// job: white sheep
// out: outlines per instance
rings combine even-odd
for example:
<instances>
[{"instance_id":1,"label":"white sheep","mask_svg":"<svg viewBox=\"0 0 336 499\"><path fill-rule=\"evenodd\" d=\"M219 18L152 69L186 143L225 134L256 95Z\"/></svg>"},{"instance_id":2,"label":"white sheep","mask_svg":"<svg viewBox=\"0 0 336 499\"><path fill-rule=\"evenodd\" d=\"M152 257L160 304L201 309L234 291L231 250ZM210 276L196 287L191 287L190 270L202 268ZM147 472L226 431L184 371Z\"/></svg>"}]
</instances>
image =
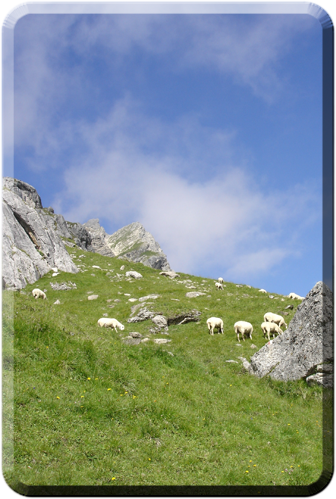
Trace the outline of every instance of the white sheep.
<instances>
[{"instance_id":1,"label":"white sheep","mask_svg":"<svg viewBox=\"0 0 336 499\"><path fill-rule=\"evenodd\" d=\"M223 282L224 282L222 277L219 277L218 280L219 283L223 284Z\"/></svg>"},{"instance_id":2,"label":"white sheep","mask_svg":"<svg viewBox=\"0 0 336 499\"><path fill-rule=\"evenodd\" d=\"M261 325L261 330L262 328L264 339L267 333L268 340L270 341L270 333L272 333L274 339L275 335L275 333L280 334L283 332L277 324L272 322L263 322Z\"/></svg>"},{"instance_id":3,"label":"white sheep","mask_svg":"<svg viewBox=\"0 0 336 499\"><path fill-rule=\"evenodd\" d=\"M223 290L223 285L221 283L217 282L215 282L215 287L216 285L217 290L221 290L219 289Z\"/></svg>"},{"instance_id":4,"label":"white sheep","mask_svg":"<svg viewBox=\"0 0 336 499\"><path fill-rule=\"evenodd\" d=\"M41 290L37 288L32 290L32 293L35 299L36 299L40 298L45 299L47 298L45 293Z\"/></svg>"},{"instance_id":5,"label":"white sheep","mask_svg":"<svg viewBox=\"0 0 336 499\"><path fill-rule=\"evenodd\" d=\"M264 289L259 289L259 292L263 293L267 293L268 292Z\"/></svg>"},{"instance_id":6,"label":"white sheep","mask_svg":"<svg viewBox=\"0 0 336 499\"><path fill-rule=\"evenodd\" d=\"M237 336L238 341L240 342L239 336L239 332L241 335L244 342L245 340L245 335L248 335L252 341L253 326L249 322L243 321L239 321L234 324L234 326L235 332Z\"/></svg>"},{"instance_id":7,"label":"white sheep","mask_svg":"<svg viewBox=\"0 0 336 499\"><path fill-rule=\"evenodd\" d=\"M285 326L287 329L287 324L286 324L284 319L282 316L269 312L264 315L264 322L271 322L275 323L280 327Z\"/></svg>"},{"instance_id":8,"label":"white sheep","mask_svg":"<svg viewBox=\"0 0 336 499\"><path fill-rule=\"evenodd\" d=\"M214 329L219 329L219 331L222 335L223 333L223 320L219 318L213 317L212 317L207 320L207 326L211 335L214 335Z\"/></svg>"},{"instance_id":9,"label":"white sheep","mask_svg":"<svg viewBox=\"0 0 336 499\"><path fill-rule=\"evenodd\" d=\"M117 333L117 328L121 329L119 330L124 330L125 327L117 320L113 318L100 318L98 321L98 325L101 327L110 327L114 329Z\"/></svg>"},{"instance_id":10,"label":"white sheep","mask_svg":"<svg viewBox=\"0 0 336 499\"><path fill-rule=\"evenodd\" d=\"M302 300L305 298L298 295L295 293L290 293L288 296L288 298L293 299L293 300L295 299Z\"/></svg>"}]
</instances>

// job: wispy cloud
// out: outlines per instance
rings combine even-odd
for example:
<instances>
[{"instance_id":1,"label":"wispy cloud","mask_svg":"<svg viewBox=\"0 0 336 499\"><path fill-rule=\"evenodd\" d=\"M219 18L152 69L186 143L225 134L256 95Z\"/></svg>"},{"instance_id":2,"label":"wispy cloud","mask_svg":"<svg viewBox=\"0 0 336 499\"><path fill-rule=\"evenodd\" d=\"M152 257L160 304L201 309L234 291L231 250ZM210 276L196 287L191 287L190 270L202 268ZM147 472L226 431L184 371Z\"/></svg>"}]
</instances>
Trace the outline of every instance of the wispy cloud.
<instances>
[{"instance_id":1,"label":"wispy cloud","mask_svg":"<svg viewBox=\"0 0 336 499\"><path fill-rule=\"evenodd\" d=\"M107 120L100 120L94 125L82 126L83 140L88 148L85 159L81 158L64 173L66 188L55 197L54 208L69 220L85 222L88 218L97 217L106 221L112 231L133 221L140 221L154 236L167 254L173 269L194 273L197 269L221 268L225 277L236 278L266 272L277 266L287 257L297 255L300 250L300 238L309 224L314 223L320 212L318 193L309 185L296 185L287 190L267 191L243 167L224 160L222 164L213 170L206 168L210 158L200 154L197 159L199 174L194 176L186 174L195 160L192 154L180 154L180 124L165 124L141 115L140 110L133 116L130 101L122 101L117 104ZM203 130L203 148L221 135L225 135L226 145L234 158L234 138L223 131L204 129L194 121L195 136L189 139L197 144L198 136ZM152 137L152 128L156 129L155 138L160 144L166 136L168 144L175 143L175 148L146 149L146 137ZM138 136L133 133L133 128L141 123ZM205 169L199 166L203 162Z\"/></svg>"},{"instance_id":2,"label":"wispy cloud","mask_svg":"<svg viewBox=\"0 0 336 499\"><path fill-rule=\"evenodd\" d=\"M310 27L314 19L303 15L298 23L298 16L256 16L247 20L246 16L194 15L149 15L55 16L31 15L20 19L15 28L15 99L16 117L15 122L16 144L33 148L37 156L44 156L48 147L53 148L52 131L59 122L65 120L64 109L82 94L84 102L88 93L96 91L88 65L95 58L111 71L114 79L123 79L138 51L160 59L164 54L166 69L181 73L192 68L216 72L250 88L257 96L270 102L276 98L288 76L281 66L281 58L292 48L298 34Z\"/></svg>"}]
</instances>

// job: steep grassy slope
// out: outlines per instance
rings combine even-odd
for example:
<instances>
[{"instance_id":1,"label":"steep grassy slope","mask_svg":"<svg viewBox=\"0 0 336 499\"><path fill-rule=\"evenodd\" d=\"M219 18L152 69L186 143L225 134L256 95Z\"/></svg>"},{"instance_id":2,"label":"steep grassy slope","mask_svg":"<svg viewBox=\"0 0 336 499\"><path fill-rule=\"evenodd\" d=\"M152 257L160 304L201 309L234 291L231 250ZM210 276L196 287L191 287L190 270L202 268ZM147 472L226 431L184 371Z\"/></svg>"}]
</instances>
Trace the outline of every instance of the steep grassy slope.
<instances>
[{"instance_id":1,"label":"steep grassy slope","mask_svg":"<svg viewBox=\"0 0 336 499\"><path fill-rule=\"evenodd\" d=\"M260 327L265 312L282 310L289 302L295 305L286 320L287 324L295 312L297 303L277 295L273 301L255 289L227 283L223 291L216 291L213 280L181 274L179 279L171 280L159 275L159 271L137 264L71 249L76 264L82 262L82 272L76 275L62 273L56 277L47 275L20 293L4 292L4 344L6 375L11 367L11 341L14 345L14 469L5 471L9 483L17 481L32 485L245 485L308 485L317 480L322 472L322 442L330 433L322 425L322 388L308 387L304 381L284 383L257 379L245 373L237 356L250 357L256 350L251 349L251 339L238 346L233 327L235 320L248 320L254 327L253 343L259 348L265 343ZM200 323L169 326L169 335L147 333L152 321L127 324L133 304L127 300L155 293L161 295L147 307L168 316L195 308L202 312ZM125 325L125 331L116 333L96 325L103 313L116 318ZM212 316L223 317L225 334L208 335L206 319ZM126 346L122 340L132 330L150 338L149 342L134 346ZM49 282L76 282L77 290L52 291ZM47 290L47 300L34 300L30 291L35 287ZM132 269L142 273L143 279L125 281L125 272ZM11 328L9 304L14 293L14 334ZM205 292L204 296L188 299L185 293L198 290ZM170 343L157 346L152 340L156 337L172 339ZM98 300L88 301L88 292L99 294ZM58 298L61 305L52 305Z\"/></svg>"}]
</instances>

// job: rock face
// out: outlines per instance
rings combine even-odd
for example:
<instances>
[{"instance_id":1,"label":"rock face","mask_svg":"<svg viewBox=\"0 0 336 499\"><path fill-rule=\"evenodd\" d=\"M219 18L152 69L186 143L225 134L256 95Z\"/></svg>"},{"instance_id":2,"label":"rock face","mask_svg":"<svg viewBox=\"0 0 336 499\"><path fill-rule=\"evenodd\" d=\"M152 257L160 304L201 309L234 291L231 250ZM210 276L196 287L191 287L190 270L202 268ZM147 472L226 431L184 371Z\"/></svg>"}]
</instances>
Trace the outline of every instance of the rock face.
<instances>
[{"instance_id":1,"label":"rock face","mask_svg":"<svg viewBox=\"0 0 336 499\"><path fill-rule=\"evenodd\" d=\"M106 243L108 236L103 227L101 227L99 223L99 219L90 219L89 221L83 224L83 226L88 232L91 238L92 251L96 252L104 256L108 256L112 257L116 256L115 254L111 249Z\"/></svg>"},{"instance_id":2,"label":"rock face","mask_svg":"<svg viewBox=\"0 0 336 499\"><path fill-rule=\"evenodd\" d=\"M324 362L333 363L333 294L329 288L321 282L318 282L298 307L295 315L284 333L268 343L252 356L250 365L246 361L244 365L251 374L261 377L269 374L273 379L286 381L299 379L308 377L321 370L320 365ZM312 380L317 381L318 376Z\"/></svg>"},{"instance_id":3,"label":"rock face","mask_svg":"<svg viewBox=\"0 0 336 499\"><path fill-rule=\"evenodd\" d=\"M144 227L137 221L122 228L107 238L106 243L116 256L120 256L125 258L134 262L139 262L149 267L166 271L171 271L170 266L165 255L159 245L150 233L146 231Z\"/></svg>"},{"instance_id":4,"label":"rock face","mask_svg":"<svg viewBox=\"0 0 336 499\"><path fill-rule=\"evenodd\" d=\"M35 189L27 183L6 176L3 180L3 287L11 289L23 289L27 283L33 283L54 267L66 272L77 273L78 269L71 259L59 235L51 225L46 223L40 198Z\"/></svg>"},{"instance_id":5,"label":"rock face","mask_svg":"<svg viewBox=\"0 0 336 499\"><path fill-rule=\"evenodd\" d=\"M82 225L89 234L91 241L91 249L87 249L106 256L123 258L130 261L142 263L147 266L165 271L171 271L170 266L165 255L159 245L152 236L139 222L135 222L120 229L111 235L108 235L104 229L99 223L99 219L92 219Z\"/></svg>"},{"instance_id":6,"label":"rock face","mask_svg":"<svg viewBox=\"0 0 336 499\"><path fill-rule=\"evenodd\" d=\"M41 199L34 187L22 181L8 177L4 177L3 185L3 288L14 289L22 289L29 283L35 282L54 267L62 271L74 273L79 271L65 249L65 245L73 247L77 246L84 250L96 252L109 257L121 257L134 262L140 262L149 267L167 271L171 270L165 254L151 234L147 232L141 224L137 222L123 228L109 236L99 224L99 219L92 219L84 224L67 222L62 215L55 214L53 207L43 208Z\"/></svg>"}]
</instances>

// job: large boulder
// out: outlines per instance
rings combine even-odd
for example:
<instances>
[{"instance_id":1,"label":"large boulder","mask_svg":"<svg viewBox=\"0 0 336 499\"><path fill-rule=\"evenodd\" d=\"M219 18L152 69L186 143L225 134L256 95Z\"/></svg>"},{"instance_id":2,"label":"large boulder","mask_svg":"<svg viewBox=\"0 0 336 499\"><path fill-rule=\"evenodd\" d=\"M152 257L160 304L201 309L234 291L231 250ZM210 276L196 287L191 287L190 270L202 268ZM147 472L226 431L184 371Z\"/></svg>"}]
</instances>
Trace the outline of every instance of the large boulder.
<instances>
[{"instance_id":1,"label":"large boulder","mask_svg":"<svg viewBox=\"0 0 336 499\"><path fill-rule=\"evenodd\" d=\"M267 375L276 380L289 381L308 377L318 372L318 366L324 362L333 363L333 293L324 283L318 282L308 294L298 308L287 330L281 335L269 342L251 357L251 362L247 363L245 359L244 365L250 373L260 377Z\"/></svg>"},{"instance_id":2,"label":"large boulder","mask_svg":"<svg viewBox=\"0 0 336 499\"><path fill-rule=\"evenodd\" d=\"M60 237L51 225L47 224L44 217L41 213L43 209L40 197L32 186L16 179L5 177L3 181L3 287L11 289L22 289L28 283L33 283L54 267L66 272L76 273L78 270L67 251Z\"/></svg>"}]
</instances>

